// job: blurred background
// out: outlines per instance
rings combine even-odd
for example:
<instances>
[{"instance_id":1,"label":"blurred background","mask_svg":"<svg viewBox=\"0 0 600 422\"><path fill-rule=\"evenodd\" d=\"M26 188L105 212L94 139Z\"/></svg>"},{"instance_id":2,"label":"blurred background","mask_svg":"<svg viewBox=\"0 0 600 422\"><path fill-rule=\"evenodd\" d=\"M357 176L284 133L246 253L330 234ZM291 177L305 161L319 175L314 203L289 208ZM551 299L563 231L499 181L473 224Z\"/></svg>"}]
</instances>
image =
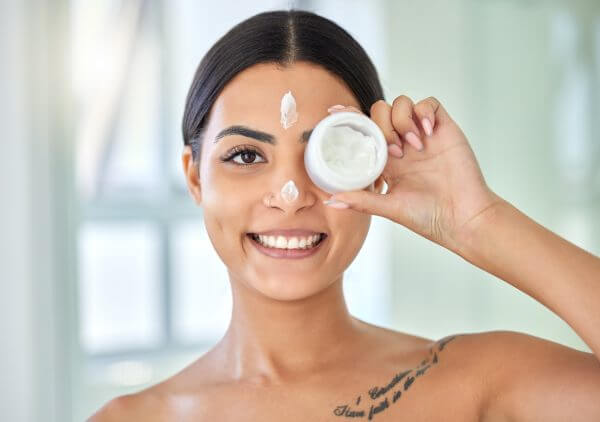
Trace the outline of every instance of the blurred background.
<instances>
[{"instance_id":1,"label":"blurred background","mask_svg":"<svg viewBox=\"0 0 600 422\"><path fill-rule=\"evenodd\" d=\"M388 102L403 93L417 101L430 95L438 97L468 137L490 187L538 222L590 252L600 255L600 7L599 1L476 0L380 1L338 0L282 1L112 0L4 0L0 2L0 108L0 198L0 413L5 421L82 421L113 397L142 389L175 373L210 348L226 330L232 308L227 276L203 229L202 212L188 196L180 166L182 143L179 127L185 96L198 62L211 45L234 24L261 11L291 7L315 11L338 22L364 46L378 67ZM452 333L515 329L586 351L591 351L565 322L538 302L444 249L387 220L375 216L364 247L345 275L345 292L351 313L368 322L435 339Z\"/></svg>"}]
</instances>

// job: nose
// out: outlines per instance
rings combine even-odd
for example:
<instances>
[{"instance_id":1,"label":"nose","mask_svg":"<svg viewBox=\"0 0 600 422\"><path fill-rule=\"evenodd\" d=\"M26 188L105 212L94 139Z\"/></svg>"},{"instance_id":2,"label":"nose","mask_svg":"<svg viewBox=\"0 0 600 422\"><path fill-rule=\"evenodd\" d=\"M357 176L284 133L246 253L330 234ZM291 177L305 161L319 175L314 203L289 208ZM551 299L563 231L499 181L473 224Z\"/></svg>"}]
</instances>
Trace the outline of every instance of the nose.
<instances>
[{"instance_id":1,"label":"nose","mask_svg":"<svg viewBox=\"0 0 600 422\"><path fill-rule=\"evenodd\" d=\"M284 212L293 214L303 209L309 209L317 202L318 197L314 189L314 185L307 174L303 177L298 177L297 173L293 176L288 174L281 178L276 178L277 181L271 185L272 189L265 196L264 202L267 207L272 208L278 208Z\"/></svg>"}]
</instances>

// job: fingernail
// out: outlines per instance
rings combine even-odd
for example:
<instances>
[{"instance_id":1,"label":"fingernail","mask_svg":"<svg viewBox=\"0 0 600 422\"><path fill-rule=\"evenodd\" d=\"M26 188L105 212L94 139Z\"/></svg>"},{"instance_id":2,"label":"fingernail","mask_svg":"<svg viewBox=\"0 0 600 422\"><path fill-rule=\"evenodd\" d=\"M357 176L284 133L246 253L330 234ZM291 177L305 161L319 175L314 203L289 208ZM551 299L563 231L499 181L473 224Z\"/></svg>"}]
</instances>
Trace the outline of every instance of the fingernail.
<instances>
[{"instance_id":1,"label":"fingernail","mask_svg":"<svg viewBox=\"0 0 600 422\"><path fill-rule=\"evenodd\" d=\"M331 200L327 200L323 201L324 204L331 207L339 209L345 209L349 208L349 205L346 203L333 199L329 199Z\"/></svg>"},{"instance_id":2,"label":"fingernail","mask_svg":"<svg viewBox=\"0 0 600 422\"><path fill-rule=\"evenodd\" d=\"M356 107L352 106L348 106L347 108L346 106L347 109L358 113L362 113L363 112Z\"/></svg>"},{"instance_id":3,"label":"fingernail","mask_svg":"<svg viewBox=\"0 0 600 422\"><path fill-rule=\"evenodd\" d=\"M433 130L432 127L430 120L427 118L423 118L422 120L422 124L424 129L427 136L431 136Z\"/></svg>"},{"instance_id":4,"label":"fingernail","mask_svg":"<svg viewBox=\"0 0 600 422\"><path fill-rule=\"evenodd\" d=\"M399 158L402 158L403 156L403 152L400 147L396 144L390 144L388 149L391 154Z\"/></svg>"},{"instance_id":5,"label":"fingernail","mask_svg":"<svg viewBox=\"0 0 600 422\"><path fill-rule=\"evenodd\" d=\"M420 139L412 132L409 132L405 134L405 136L406 140L414 146L417 150L422 151L424 147Z\"/></svg>"},{"instance_id":6,"label":"fingernail","mask_svg":"<svg viewBox=\"0 0 600 422\"><path fill-rule=\"evenodd\" d=\"M335 105L330 107L329 106L328 111L334 110L338 110L346 108L344 105Z\"/></svg>"}]
</instances>

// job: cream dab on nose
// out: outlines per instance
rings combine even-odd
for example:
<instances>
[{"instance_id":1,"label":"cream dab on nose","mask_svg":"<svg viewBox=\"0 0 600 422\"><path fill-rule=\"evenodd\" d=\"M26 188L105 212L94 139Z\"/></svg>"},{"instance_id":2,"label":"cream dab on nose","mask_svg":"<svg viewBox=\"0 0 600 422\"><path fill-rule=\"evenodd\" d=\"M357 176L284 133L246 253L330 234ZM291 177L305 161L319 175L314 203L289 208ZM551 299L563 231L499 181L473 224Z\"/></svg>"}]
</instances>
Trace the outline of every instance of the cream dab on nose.
<instances>
[{"instance_id":1,"label":"cream dab on nose","mask_svg":"<svg viewBox=\"0 0 600 422\"><path fill-rule=\"evenodd\" d=\"M280 119L282 125L284 129L287 129L297 122L298 118L298 114L296 108L296 102L290 90L282 97L280 111L281 116Z\"/></svg>"},{"instance_id":2,"label":"cream dab on nose","mask_svg":"<svg viewBox=\"0 0 600 422\"><path fill-rule=\"evenodd\" d=\"M281 195L283 199L287 202L292 202L296 200L299 194L298 190L293 180L290 180L286 183L285 183L281 190Z\"/></svg>"}]
</instances>

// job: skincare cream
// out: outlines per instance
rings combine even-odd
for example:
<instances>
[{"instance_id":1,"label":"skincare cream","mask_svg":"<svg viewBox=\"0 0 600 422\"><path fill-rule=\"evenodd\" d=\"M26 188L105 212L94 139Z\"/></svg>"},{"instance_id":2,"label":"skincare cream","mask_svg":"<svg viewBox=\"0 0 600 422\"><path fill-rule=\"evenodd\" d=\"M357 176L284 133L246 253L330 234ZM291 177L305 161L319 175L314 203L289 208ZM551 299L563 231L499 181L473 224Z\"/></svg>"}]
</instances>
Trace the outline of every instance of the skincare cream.
<instances>
[{"instance_id":1,"label":"skincare cream","mask_svg":"<svg viewBox=\"0 0 600 422\"><path fill-rule=\"evenodd\" d=\"M296 102L290 90L282 97L280 109L280 121L284 129L287 129L297 122L298 114L296 108Z\"/></svg>"},{"instance_id":2,"label":"skincare cream","mask_svg":"<svg viewBox=\"0 0 600 422\"><path fill-rule=\"evenodd\" d=\"M297 198L299 194L298 190L293 180L289 180L282 188L280 192L281 195L284 200L289 203L292 202L297 199Z\"/></svg>"}]
</instances>

